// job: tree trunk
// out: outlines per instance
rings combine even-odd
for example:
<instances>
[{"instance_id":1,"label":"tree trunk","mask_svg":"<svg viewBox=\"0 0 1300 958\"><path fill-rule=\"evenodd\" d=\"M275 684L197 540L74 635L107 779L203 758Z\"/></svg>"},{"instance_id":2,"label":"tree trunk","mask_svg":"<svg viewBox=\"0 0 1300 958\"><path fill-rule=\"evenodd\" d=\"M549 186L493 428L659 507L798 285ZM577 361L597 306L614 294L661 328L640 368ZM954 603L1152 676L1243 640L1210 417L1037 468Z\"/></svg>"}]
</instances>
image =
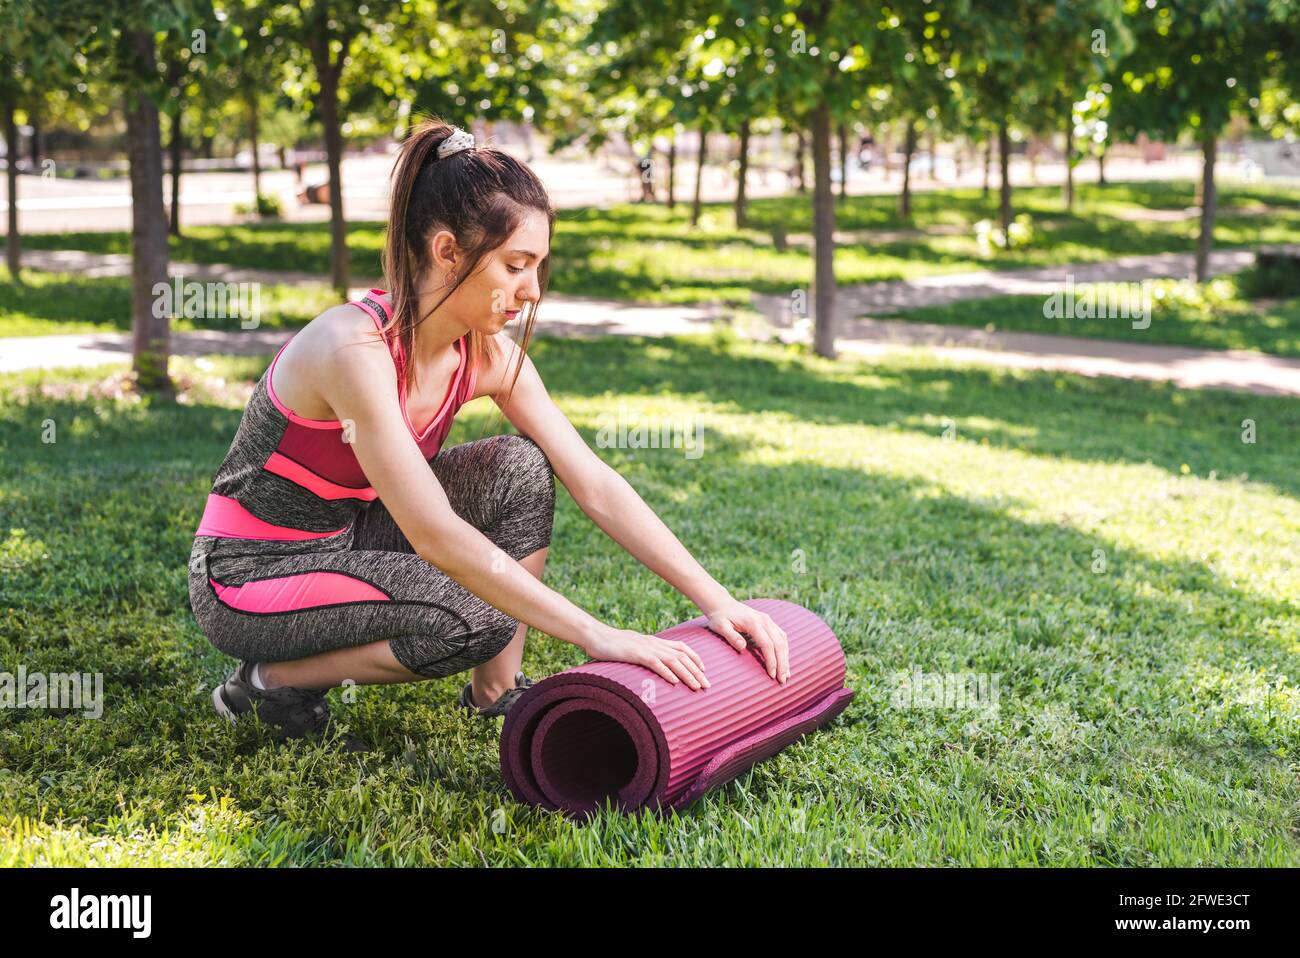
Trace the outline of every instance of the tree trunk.
<instances>
[{"instance_id":1,"label":"tree trunk","mask_svg":"<svg viewBox=\"0 0 1300 958\"><path fill-rule=\"evenodd\" d=\"M1012 218L1011 195L1011 186L1009 180L1009 161L1010 143L1007 117L1002 117L999 122L998 133L1000 174L1001 178L1000 189L1000 214L1001 226L1005 236L1009 228Z\"/></svg>"},{"instance_id":2,"label":"tree trunk","mask_svg":"<svg viewBox=\"0 0 1300 958\"><path fill-rule=\"evenodd\" d=\"M928 147L927 151L929 160L927 174L927 179L933 182L937 180L935 132L932 125L928 132Z\"/></svg>"},{"instance_id":3,"label":"tree trunk","mask_svg":"<svg viewBox=\"0 0 1300 958\"><path fill-rule=\"evenodd\" d=\"M260 217L261 213L260 203L261 193L260 181L261 175L260 151L259 120L256 95L249 97L249 115L254 187L254 206Z\"/></svg>"},{"instance_id":4,"label":"tree trunk","mask_svg":"<svg viewBox=\"0 0 1300 958\"><path fill-rule=\"evenodd\" d=\"M1105 161L1106 147L1104 143L1098 157L1098 184L1102 185L1106 185L1105 169L1104 164Z\"/></svg>"},{"instance_id":5,"label":"tree trunk","mask_svg":"<svg viewBox=\"0 0 1300 958\"><path fill-rule=\"evenodd\" d=\"M905 130L904 141L903 179L899 207L899 215L901 219L906 220L910 219L912 214L911 201L911 191L910 166L917 144L917 133L914 119L908 118Z\"/></svg>"},{"instance_id":6,"label":"tree trunk","mask_svg":"<svg viewBox=\"0 0 1300 958\"><path fill-rule=\"evenodd\" d=\"M30 117L30 123L32 130L30 144L30 155L34 173L40 171L41 158L44 153L44 133L42 128L39 124L34 109Z\"/></svg>"},{"instance_id":7,"label":"tree trunk","mask_svg":"<svg viewBox=\"0 0 1300 958\"><path fill-rule=\"evenodd\" d=\"M806 187L804 171L805 167L804 159L805 161L806 141L802 129L796 131L796 154L795 158L797 177L797 191L800 193L806 193Z\"/></svg>"},{"instance_id":8,"label":"tree trunk","mask_svg":"<svg viewBox=\"0 0 1300 958\"><path fill-rule=\"evenodd\" d=\"M848 130L846 124L838 124L838 155L840 171L840 185L839 196L843 200L847 195L848 155Z\"/></svg>"},{"instance_id":9,"label":"tree trunk","mask_svg":"<svg viewBox=\"0 0 1300 958\"><path fill-rule=\"evenodd\" d=\"M331 214L331 283L342 297L347 297L349 273L346 224L343 212L341 174L341 163L344 146L339 113L338 88L339 76L349 43L346 38L336 62L331 62L330 47L331 37L323 31L310 45L320 87L318 102L325 134L329 180L328 189Z\"/></svg>"},{"instance_id":10,"label":"tree trunk","mask_svg":"<svg viewBox=\"0 0 1300 958\"><path fill-rule=\"evenodd\" d=\"M1209 277L1209 258L1213 243L1213 235L1217 206L1217 192L1214 175L1217 146L1217 136L1211 132L1202 142L1204 159L1201 189L1202 195L1200 231L1196 253L1196 277L1198 282L1205 282Z\"/></svg>"},{"instance_id":11,"label":"tree trunk","mask_svg":"<svg viewBox=\"0 0 1300 958\"><path fill-rule=\"evenodd\" d=\"M833 268L835 216L834 200L832 192L830 144L831 134L830 111L827 103L824 99L812 113L811 124L814 177L813 217L814 225L814 258L815 262L814 295L815 317L814 350L819 355L834 359L836 352L835 280Z\"/></svg>"},{"instance_id":12,"label":"tree trunk","mask_svg":"<svg viewBox=\"0 0 1300 958\"><path fill-rule=\"evenodd\" d=\"M168 371L170 344L169 315L155 316L153 286L168 281L169 257L166 217L163 204L163 178L160 116L157 106L145 93L128 91L125 106L132 200L132 303L133 363L137 388L142 392L175 393ZM146 30L133 30L123 37L127 52L137 60L137 76L147 76L155 70L155 42L153 32Z\"/></svg>"},{"instance_id":13,"label":"tree trunk","mask_svg":"<svg viewBox=\"0 0 1300 958\"><path fill-rule=\"evenodd\" d=\"M739 130L738 157L738 179L735 203L735 221L737 229L745 228L747 224L747 207L746 184L748 169L748 160L750 133L750 120L747 118L741 122Z\"/></svg>"},{"instance_id":14,"label":"tree trunk","mask_svg":"<svg viewBox=\"0 0 1300 958\"><path fill-rule=\"evenodd\" d=\"M169 231L172 236L181 237L179 221L180 211L179 199L183 141L181 136L182 118L182 110L179 98L176 104L176 111L172 117L169 149L171 168L171 212L169 226Z\"/></svg>"},{"instance_id":15,"label":"tree trunk","mask_svg":"<svg viewBox=\"0 0 1300 958\"><path fill-rule=\"evenodd\" d=\"M691 227L698 226L702 211L702 182L707 150L707 130L702 126L699 132L699 143L697 169L690 222Z\"/></svg>"},{"instance_id":16,"label":"tree trunk","mask_svg":"<svg viewBox=\"0 0 1300 958\"><path fill-rule=\"evenodd\" d=\"M677 149L675 135L670 141L668 156L668 169L666 205L669 210L673 210L675 206L675 169Z\"/></svg>"},{"instance_id":17,"label":"tree trunk","mask_svg":"<svg viewBox=\"0 0 1300 958\"><path fill-rule=\"evenodd\" d=\"M17 166L18 134L15 116L15 105L12 97L6 97L3 103L4 134L6 146L6 170L8 209L7 228L7 266L12 281L21 285L21 251L17 205Z\"/></svg>"},{"instance_id":18,"label":"tree trunk","mask_svg":"<svg viewBox=\"0 0 1300 958\"><path fill-rule=\"evenodd\" d=\"M1072 115L1067 114L1065 120L1065 173L1064 196L1065 207L1068 212L1073 212L1074 206L1074 198L1073 159L1074 154L1073 123Z\"/></svg>"},{"instance_id":19,"label":"tree trunk","mask_svg":"<svg viewBox=\"0 0 1300 958\"><path fill-rule=\"evenodd\" d=\"M984 151L982 197L987 198L990 191L990 183L992 159L992 138L990 137L986 142Z\"/></svg>"}]
</instances>

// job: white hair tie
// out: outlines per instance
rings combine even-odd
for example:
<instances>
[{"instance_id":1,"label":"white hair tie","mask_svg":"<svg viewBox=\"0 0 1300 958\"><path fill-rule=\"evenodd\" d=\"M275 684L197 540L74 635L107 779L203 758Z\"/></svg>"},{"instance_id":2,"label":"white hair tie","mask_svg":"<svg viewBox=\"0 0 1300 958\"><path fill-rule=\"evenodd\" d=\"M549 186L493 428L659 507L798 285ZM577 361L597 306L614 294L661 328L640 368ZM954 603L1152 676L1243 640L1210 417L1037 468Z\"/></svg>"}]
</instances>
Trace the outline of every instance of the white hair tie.
<instances>
[{"instance_id":1,"label":"white hair tie","mask_svg":"<svg viewBox=\"0 0 1300 958\"><path fill-rule=\"evenodd\" d=\"M453 133L444 140L437 148L437 155L439 159L444 159L449 156L475 146L475 139L472 134L456 127Z\"/></svg>"}]
</instances>

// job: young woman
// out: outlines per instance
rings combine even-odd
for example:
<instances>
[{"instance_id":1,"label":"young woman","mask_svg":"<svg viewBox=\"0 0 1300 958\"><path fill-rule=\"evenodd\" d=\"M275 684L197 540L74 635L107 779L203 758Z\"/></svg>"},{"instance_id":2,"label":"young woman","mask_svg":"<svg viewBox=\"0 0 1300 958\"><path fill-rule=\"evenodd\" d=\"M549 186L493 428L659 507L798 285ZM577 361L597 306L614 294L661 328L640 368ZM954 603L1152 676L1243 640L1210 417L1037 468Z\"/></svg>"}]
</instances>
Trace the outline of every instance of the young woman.
<instances>
[{"instance_id":1,"label":"young woman","mask_svg":"<svg viewBox=\"0 0 1300 958\"><path fill-rule=\"evenodd\" d=\"M190 558L190 599L198 625L216 648L243 661L212 696L217 712L231 719L251 712L279 737L318 736L329 726L325 692L336 685L417 681L474 669L459 703L483 716L501 715L531 682L520 670L527 625L578 646L592 658L639 663L672 684L708 688L701 660L686 644L603 624L541 582L552 530L556 476L602 530L702 609L710 627L740 651L754 643L775 682L789 677L786 636L770 617L738 602L706 572L622 477L595 455L550 398L526 350L547 276L555 213L537 176L503 151L475 146L469 133L429 120L406 139L394 169L384 264L387 288L323 312L286 343L256 385L225 459L217 471ZM497 435L441 450L459 406L480 396L491 396L520 435ZM502 329L523 314L522 349Z\"/></svg>"}]
</instances>

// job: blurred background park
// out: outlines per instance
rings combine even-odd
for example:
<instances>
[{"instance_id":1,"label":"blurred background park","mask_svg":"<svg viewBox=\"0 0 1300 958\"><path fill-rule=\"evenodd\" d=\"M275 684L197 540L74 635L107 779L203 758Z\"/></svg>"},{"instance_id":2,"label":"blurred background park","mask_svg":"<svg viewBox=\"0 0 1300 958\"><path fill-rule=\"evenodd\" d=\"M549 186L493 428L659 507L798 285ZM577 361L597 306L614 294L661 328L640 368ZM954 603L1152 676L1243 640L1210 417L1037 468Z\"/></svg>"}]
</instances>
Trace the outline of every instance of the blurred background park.
<instances>
[{"instance_id":1,"label":"blurred background park","mask_svg":"<svg viewBox=\"0 0 1300 958\"><path fill-rule=\"evenodd\" d=\"M0 670L102 672L106 707L95 721L58 707L0 708L0 864L1300 864L1300 57L1300 4L1291 0L901 0L897 2L396 0L0 0L0 106L8 251L0 275ZM585 829L512 803L497 774L494 729L454 713L455 680L353 691L334 708L380 749L361 765L315 747L269 748L257 729L224 727L206 704L231 667L194 626L185 588L190 537L252 387L286 337L343 297L381 286L389 170L406 131L431 114L531 163L560 211L532 354L553 396L592 444L603 415L705 425L705 450L599 448L736 597L783 597L817 611L842 638L857 696L842 718L667 823L602 817ZM603 537L562 493L547 583L608 622L653 633L697 611ZM992 677L1001 697L975 710L919 694L920 676L945 684ZM542 676L582 661L577 649L533 635L525 670ZM483 400L465 408L450 442L497 427Z\"/></svg>"}]
</instances>

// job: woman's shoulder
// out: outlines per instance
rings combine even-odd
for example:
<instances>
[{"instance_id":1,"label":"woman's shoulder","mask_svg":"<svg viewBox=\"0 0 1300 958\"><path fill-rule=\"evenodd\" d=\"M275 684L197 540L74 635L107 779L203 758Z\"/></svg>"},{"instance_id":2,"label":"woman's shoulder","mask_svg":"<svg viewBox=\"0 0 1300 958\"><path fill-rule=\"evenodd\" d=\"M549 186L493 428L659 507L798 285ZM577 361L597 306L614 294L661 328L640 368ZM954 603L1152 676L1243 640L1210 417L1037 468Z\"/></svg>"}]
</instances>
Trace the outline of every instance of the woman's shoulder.
<instances>
[{"instance_id":1,"label":"woman's shoulder","mask_svg":"<svg viewBox=\"0 0 1300 958\"><path fill-rule=\"evenodd\" d=\"M336 349L346 345L368 344L378 346L382 341L378 334L378 326L369 313L353 301L331 306L316 316L295 335L295 340L301 339L311 351Z\"/></svg>"},{"instance_id":2,"label":"woman's shoulder","mask_svg":"<svg viewBox=\"0 0 1300 958\"><path fill-rule=\"evenodd\" d=\"M353 361L365 356L365 368L379 372L392 366L391 352L379 334L376 324L366 311L351 303L341 303L326 309L301 328L292 338L277 361L275 372L275 388L290 407L298 410L291 397L304 407L320 410L322 401L312 383L317 377L339 367L339 361Z\"/></svg>"}]
</instances>

